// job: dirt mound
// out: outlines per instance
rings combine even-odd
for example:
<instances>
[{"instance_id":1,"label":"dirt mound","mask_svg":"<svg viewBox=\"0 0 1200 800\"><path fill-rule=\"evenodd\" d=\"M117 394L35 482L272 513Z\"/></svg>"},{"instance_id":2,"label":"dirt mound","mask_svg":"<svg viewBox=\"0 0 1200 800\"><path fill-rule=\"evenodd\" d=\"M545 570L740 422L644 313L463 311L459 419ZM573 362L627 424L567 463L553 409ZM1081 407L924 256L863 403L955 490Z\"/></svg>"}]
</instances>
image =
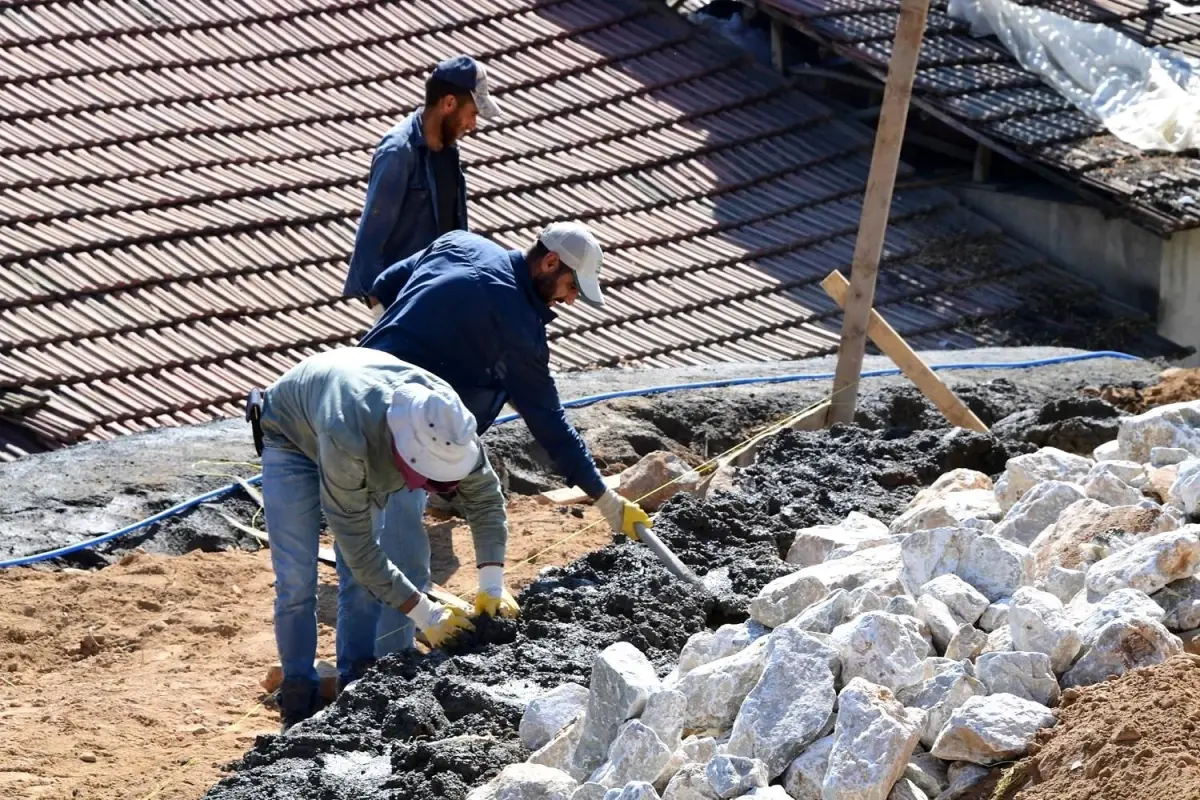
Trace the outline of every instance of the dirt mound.
<instances>
[{"instance_id":1,"label":"dirt mound","mask_svg":"<svg viewBox=\"0 0 1200 800\"><path fill-rule=\"evenodd\" d=\"M1009 415L992 426L992 433L998 436L1024 441L1039 447L1054 447L1065 451L1090 457L1097 446L1117 438L1120 417L1125 413L1099 397L1069 397L1050 401L1038 409L1028 409Z\"/></svg>"},{"instance_id":2,"label":"dirt mound","mask_svg":"<svg viewBox=\"0 0 1200 800\"><path fill-rule=\"evenodd\" d=\"M1127 412L1140 413L1158 406L1200 399L1200 368L1172 368L1166 370L1161 374L1159 383L1149 386L1139 383L1126 386L1105 386L1098 389L1089 389L1088 392Z\"/></svg>"},{"instance_id":3,"label":"dirt mound","mask_svg":"<svg viewBox=\"0 0 1200 800\"><path fill-rule=\"evenodd\" d=\"M1029 756L1009 768L999 769L966 796L967 800L1090 800L1095 797L1116 800L1170 800L1200 797L1200 656L1178 656L1158 666L1134 670L1115 680L1063 694L1059 725L1040 732Z\"/></svg>"}]
</instances>

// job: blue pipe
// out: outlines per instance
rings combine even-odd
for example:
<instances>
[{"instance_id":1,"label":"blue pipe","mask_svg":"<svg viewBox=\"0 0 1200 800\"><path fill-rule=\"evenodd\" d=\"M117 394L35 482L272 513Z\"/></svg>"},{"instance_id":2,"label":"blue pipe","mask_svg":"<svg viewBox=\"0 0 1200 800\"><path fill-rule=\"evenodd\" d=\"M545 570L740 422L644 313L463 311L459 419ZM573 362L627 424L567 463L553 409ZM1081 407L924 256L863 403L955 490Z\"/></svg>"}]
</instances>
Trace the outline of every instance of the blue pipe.
<instances>
[{"instance_id":1,"label":"blue pipe","mask_svg":"<svg viewBox=\"0 0 1200 800\"><path fill-rule=\"evenodd\" d=\"M189 510L203 503L221 499L239 490L242 484L234 483L180 503L132 525L78 543L42 553L0 561L0 569L27 565L68 555L103 544ZM578 408L610 400L630 397L655 395L673 391L715 388L756 384L774 384L834 379L834 373L804 373L775 376L765 376L665 385L597 394L563 402L563 408ZM930 365L934 371L1006 369L1021 369L1106 358L1136 361L1143 359L1129 354L1113 351L1099 351L1016 362L976 363L972 362ZM893 376L902 373L897 367L861 372L861 378ZM494 425L506 424L520 418L516 413L496 418ZM246 480L249 485L259 485L262 479L261 474Z\"/></svg>"}]
</instances>

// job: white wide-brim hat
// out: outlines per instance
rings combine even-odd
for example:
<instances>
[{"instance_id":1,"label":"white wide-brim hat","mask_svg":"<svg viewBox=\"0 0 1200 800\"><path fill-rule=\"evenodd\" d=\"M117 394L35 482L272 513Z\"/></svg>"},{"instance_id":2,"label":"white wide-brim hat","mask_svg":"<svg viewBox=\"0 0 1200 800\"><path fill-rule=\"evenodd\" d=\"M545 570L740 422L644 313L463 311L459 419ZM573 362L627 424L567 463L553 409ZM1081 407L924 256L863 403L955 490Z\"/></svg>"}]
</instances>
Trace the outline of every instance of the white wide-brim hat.
<instances>
[{"instance_id":1,"label":"white wide-brim hat","mask_svg":"<svg viewBox=\"0 0 1200 800\"><path fill-rule=\"evenodd\" d=\"M476 431L476 421L473 415L462 403L458 395L448 388L434 388L421 383L409 383L395 391L388 411L388 421L397 453L413 471L428 479L440 482L459 481L468 475L479 462L481 448Z\"/></svg>"}]
</instances>

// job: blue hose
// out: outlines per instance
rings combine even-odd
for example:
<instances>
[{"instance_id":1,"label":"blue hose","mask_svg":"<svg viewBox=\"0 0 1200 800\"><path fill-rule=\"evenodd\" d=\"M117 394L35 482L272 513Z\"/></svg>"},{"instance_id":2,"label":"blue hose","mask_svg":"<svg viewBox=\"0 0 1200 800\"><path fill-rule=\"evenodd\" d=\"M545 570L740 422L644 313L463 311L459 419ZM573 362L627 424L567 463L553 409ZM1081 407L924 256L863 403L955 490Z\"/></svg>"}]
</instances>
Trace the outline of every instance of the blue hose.
<instances>
[{"instance_id":1,"label":"blue hose","mask_svg":"<svg viewBox=\"0 0 1200 800\"><path fill-rule=\"evenodd\" d=\"M98 546L189 510L203 503L221 499L241 489L241 483L233 483L185 501L129 526L78 543L42 553L0 561L0 569L27 565L68 555ZM610 400L630 397L654 395L672 391L717 388L756 384L768 384L828 380L833 379L835 373L804 373L773 376L750 377L665 385L597 394L563 402L563 408L578 408ZM1135 361L1143 360L1130 354L1113 351L1098 351L1017 362L967 363L955 363L930 366L935 371L1007 369L1021 369L1106 358ZM893 376L902 373L897 367L861 372L861 378ZM520 418L516 413L496 418L494 425L506 424ZM249 485L261 484L262 474L246 480Z\"/></svg>"}]
</instances>

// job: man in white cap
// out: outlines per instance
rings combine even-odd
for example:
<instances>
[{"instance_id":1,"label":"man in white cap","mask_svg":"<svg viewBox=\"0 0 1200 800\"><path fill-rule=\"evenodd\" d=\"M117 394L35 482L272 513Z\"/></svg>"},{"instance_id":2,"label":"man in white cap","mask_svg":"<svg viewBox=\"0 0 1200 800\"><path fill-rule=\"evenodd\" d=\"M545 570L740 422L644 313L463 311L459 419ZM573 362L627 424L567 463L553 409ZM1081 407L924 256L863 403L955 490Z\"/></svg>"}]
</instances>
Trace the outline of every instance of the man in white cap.
<instances>
[{"instance_id":1,"label":"man in white cap","mask_svg":"<svg viewBox=\"0 0 1200 800\"><path fill-rule=\"evenodd\" d=\"M597 307L604 304L599 278L603 258L601 248L590 230L580 222L562 222L548 225L527 252L509 251L479 235L458 230L444 235L427 248L391 266L372 285L371 296L387 310L358 345L383 351L430 371L450 384L474 415L481 435L494 421L506 402L512 402L536 440L550 455L569 485L579 485L594 501L614 531L637 539L635 524L651 525L644 510L607 488L585 444L567 420L550 369L546 325L555 318L554 304L572 304L578 299Z\"/></svg>"},{"instance_id":2,"label":"man in white cap","mask_svg":"<svg viewBox=\"0 0 1200 800\"><path fill-rule=\"evenodd\" d=\"M503 496L497 478L483 455L473 416L450 386L430 373L380 351L346 347L306 358L268 388L260 405L253 394L257 438L261 437L263 497L272 561L276 577L275 632L283 674L280 703L285 729L319 711L318 679L314 668L317 640L317 564L322 514L334 536L338 577L337 664L341 686L359 677L380 653L411 646L413 622L435 648L472 625L461 611L438 603L423 592L428 588L430 550L421 518L426 490L458 490L480 559L499 568L481 572L476 607L491 614L516 614L516 603L504 587L503 570L507 539ZM396 515L388 555L375 538L383 505ZM392 637L402 644L376 643L382 637Z\"/></svg>"},{"instance_id":3,"label":"man in white cap","mask_svg":"<svg viewBox=\"0 0 1200 800\"><path fill-rule=\"evenodd\" d=\"M457 140L475 130L478 118L493 120L501 115L500 107L490 95L486 71L482 64L465 54L439 62L426 81L424 104L386 133L373 155L366 195L343 292L345 296L365 298L378 274L386 267L430 245L441 233L468 228L465 179L461 170Z\"/></svg>"}]
</instances>

